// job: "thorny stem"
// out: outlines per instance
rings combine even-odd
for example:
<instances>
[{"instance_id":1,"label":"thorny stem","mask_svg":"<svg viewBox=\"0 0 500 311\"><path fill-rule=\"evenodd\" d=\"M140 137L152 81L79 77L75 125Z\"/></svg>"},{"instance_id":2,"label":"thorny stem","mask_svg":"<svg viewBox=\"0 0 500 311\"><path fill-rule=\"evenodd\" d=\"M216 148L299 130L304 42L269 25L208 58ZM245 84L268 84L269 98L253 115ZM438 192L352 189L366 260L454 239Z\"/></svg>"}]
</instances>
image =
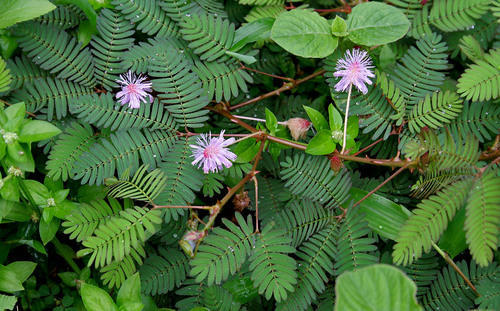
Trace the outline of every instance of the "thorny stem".
<instances>
[{"instance_id":1,"label":"thorny stem","mask_svg":"<svg viewBox=\"0 0 500 311\"><path fill-rule=\"evenodd\" d=\"M343 154L344 154L345 149L346 145L347 124L348 120L349 109L351 96L352 86L352 82L349 86L347 102L345 114L344 126L343 141L342 149L340 153Z\"/></svg>"},{"instance_id":2,"label":"thorny stem","mask_svg":"<svg viewBox=\"0 0 500 311\"><path fill-rule=\"evenodd\" d=\"M409 163L408 167L416 167L418 164L418 160L411 160L374 159L367 157L359 157L351 155L345 154L339 154L338 152L334 152L334 156L335 155L344 160L375 165L381 166L396 167L402 167ZM285 139L270 135L266 133L260 134L268 140L300 150L306 150L307 144L302 143ZM239 125L252 132L258 131L258 130L242 120L235 117L229 112L227 110L212 108L207 108L224 116L233 122Z\"/></svg>"},{"instance_id":3,"label":"thorny stem","mask_svg":"<svg viewBox=\"0 0 500 311\"><path fill-rule=\"evenodd\" d=\"M293 78L285 77L284 77L277 75L271 74L257 70L252 68L247 67L243 65L242 64L242 69L258 73L264 75L279 79L284 80L291 82L295 81L294 80Z\"/></svg>"},{"instance_id":4,"label":"thorny stem","mask_svg":"<svg viewBox=\"0 0 500 311\"><path fill-rule=\"evenodd\" d=\"M240 119L249 120L260 122L266 122L266 120L264 119L251 117L236 115L232 115L235 117ZM277 123L281 125L285 125L288 123L285 121L278 121Z\"/></svg>"},{"instance_id":5,"label":"thorny stem","mask_svg":"<svg viewBox=\"0 0 500 311\"><path fill-rule=\"evenodd\" d=\"M444 259L460 276L479 298L481 296L480 294L472 283L465 275L460 269L453 261L447 253L442 250L440 247L433 242L432 243L433 248L444 258Z\"/></svg>"},{"instance_id":6,"label":"thorny stem","mask_svg":"<svg viewBox=\"0 0 500 311\"><path fill-rule=\"evenodd\" d=\"M259 101L272 96L279 95L281 92L286 91L292 89L297 86L304 82L305 82L317 76L324 74L327 71L323 70L320 70L303 78L298 80L294 80L284 84L283 86L275 90L261 95L242 103L229 107L229 110L234 110L248 105Z\"/></svg>"},{"instance_id":7,"label":"thorny stem","mask_svg":"<svg viewBox=\"0 0 500 311\"><path fill-rule=\"evenodd\" d=\"M381 138L376 141L372 143L364 148L353 154L355 156L356 156L371 148L376 145L382 141L383 141L383 138Z\"/></svg>"},{"instance_id":8,"label":"thorny stem","mask_svg":"<svg viewBox=\"0 0 500 311\"><path fill-rule=\"evenodd\" d=\"M400 168L389 177L376 187L367 194L361 199L355 203L353 204L352 208L356 207L373 194L398 175L406 169L410 164L410 162L409 161L406 165Z\"/></svg>"},{"instance_id":9,"label":"thorny stem","mask_svg":"<svg viewBox=\"0 0 500 311\"><path fill-rule=\"evenodd\" d=\"M255 233L258 233L259 231L259 219L258 200L258 181L255 175L254 177L253 175L252 180L254 181L255 189L255 206L256 212L255 216L256 228Z\"/></svg>"},{"instance_id":10,"label":"thorny stem","mask_svg":"<svg viewBox=\"0 0 500 311\"><path fill-rule=\"evenodd\" d=\"M246 139L257 136L261 135L265 132L259 131L257 132L253 132L255 133L248 134L245 136L239 139L234 141L231 145L236 144Z\"/></svg>"},{"instance_id":11,"label":"thorny stem","mask_svg":"<svg viewBox=\"0 0 500 311\"><path fill-rule=\"evenodd\" d=\"M186 205L160 205L152 204L153 208L153 209L168 208L177 208L196 209L202 209L209 210L213 207L211 206L204 206Z\"/></svg>"}]
</instances>

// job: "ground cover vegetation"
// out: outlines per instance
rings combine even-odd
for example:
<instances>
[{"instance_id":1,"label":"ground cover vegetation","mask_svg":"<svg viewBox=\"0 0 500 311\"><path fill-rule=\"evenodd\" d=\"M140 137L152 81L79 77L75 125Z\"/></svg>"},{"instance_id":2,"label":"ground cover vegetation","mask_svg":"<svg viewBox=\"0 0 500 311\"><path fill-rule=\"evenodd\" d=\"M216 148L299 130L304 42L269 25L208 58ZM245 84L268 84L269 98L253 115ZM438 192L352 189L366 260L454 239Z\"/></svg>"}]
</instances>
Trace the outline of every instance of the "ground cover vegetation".
<instances>
[{"instance_id":1,"label":"ground cover vegetation","mask_svg":"<svg viewBox=\"0 0 500 311\"><path fill-rule=\"evenodd\" d=\"M500 150L500 0L311 0L307 1L255 0L3 0L0 21L0 310L420 310L500 310L500 179L499 174Z\"/></svg>"}]
</instances>

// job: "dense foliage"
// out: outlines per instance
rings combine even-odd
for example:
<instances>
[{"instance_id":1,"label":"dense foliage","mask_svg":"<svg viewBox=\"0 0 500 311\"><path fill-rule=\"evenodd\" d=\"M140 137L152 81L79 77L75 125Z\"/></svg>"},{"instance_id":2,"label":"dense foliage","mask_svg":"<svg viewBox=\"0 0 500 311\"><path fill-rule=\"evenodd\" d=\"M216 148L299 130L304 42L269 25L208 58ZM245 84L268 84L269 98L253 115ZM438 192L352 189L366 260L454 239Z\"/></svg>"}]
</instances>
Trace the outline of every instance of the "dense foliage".
<instances>
[{"instance_id":1,"label":"dense foliage","mask_svg":"<svg viewBox=\"0 0 500 311\"><path fill-rule=\"evenodd\" d=\"M5 0L0 15L0 230L0 310L439 310L500 309L500 105L500 0L312 0L296 2L270 0Z\"/></svg>"}]
</instances>

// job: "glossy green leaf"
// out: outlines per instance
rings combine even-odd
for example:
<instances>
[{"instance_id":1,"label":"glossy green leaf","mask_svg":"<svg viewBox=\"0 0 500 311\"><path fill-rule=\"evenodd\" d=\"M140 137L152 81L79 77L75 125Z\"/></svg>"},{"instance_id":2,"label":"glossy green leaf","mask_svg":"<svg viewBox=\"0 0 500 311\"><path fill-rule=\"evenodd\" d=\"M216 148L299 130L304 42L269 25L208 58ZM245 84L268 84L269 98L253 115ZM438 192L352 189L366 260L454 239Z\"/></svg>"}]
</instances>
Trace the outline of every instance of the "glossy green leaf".
<instances>
[{"instance_id":1,"label":"glossy green leaf","mask_svg":"<svg viewBox=\"0 0 500 311\"><path fill-rule=\"evenodd\" d=\"M328 106L329 118L329 122L330 128L332 131L337 130L339 130L343 128L343 121L342 117L337 109L331 104Z\"/></svg>"},{"instance_id":2,"label":"glossy green leaf","mask_svg":"<svg viewBox=\"0 0 500 311\"><path fill-rule=\"evenodd\" d=\"M347 28L347 24L345 20L339 16L337 15L333 21L332 23L331 30L332 34L339 37L344 37L348 35Z\"/></svg>"},{"instance_id":3,"label":"glossy green leaf","mask_svg":"<svg viewBox=\"0 0 500 311\"><path fill-rule=\"evenodd\" d=\"M351 116L348 118L347 125L347 135L353 139L357 137L359 133L359 120L358 116Z\"/></svg>"},{"instance_id":4,"label":"glossy green leaf","mask_svg":"<svg viewBox=\"0 0 500 311\"><path fill-rule=\"evenodd\" d=\"M357 311L361 310L366 311L394 310L403 311L419 311L424 309L418 303L416 297L417 286L413 281L400 270L392 266L384 264L375 264L355 271L343 273L337 278L335 288L336 296L335 311Z\"/></svg>"},{"instance_id":5,"label":"glossy green leaf","mask_svg":"<svg viewBox=\"0 0 500 311\"><path fill-rule=\"evenodd\" d=\"M270 38L271 29L275 19L268 17L266 18L262 18L243 25L237 29L235 35L232 47L231 47L229 51L236 52L242 48L247 44L261 40L264 40Z\"/></svg>"},{"instance_id":6,"label":"glossy green leaf","mask_svg":"<svg viewBox=\"0 0 500 311\"><path fill-rule=\"evenodd\" d=\"M141 286L139 274L138 272L128 278L122 285L117 295L117 304L120 310L129 311L135 311L138 307L137 311L139 311L143 308L141 296Z\"/></svg>"},{"instance_id":7,"label":"glossy green leaf","mask_svg":"<svg viewBox=\"0 0 500 311\"><path fill-rule=\"evenodd\" d=\"M404 207L389 200L378 194L372 194L372 195L360 203L359 207L364 214L370 228L383 237L394 240L397 238L399 231L412 213ZM369 192L358 188L352 187L349 192L353 202L356 202L362 199Z\"/></svg>"},{"instance_id":8,"label":"glossy green leaf","mask_svg":"<svg viewBox=\"0 0 500 311\"><path fill-rule=\"evenodd\" d=\"M15 292L23 290L24 288L22 285L22 283L17 276L15 271L14 270L2 265L0 265L0 292L14 293Z\"/></svg>"},{"instance_id":9,"label":"glossy green leaf","mask_svg":"<svg viewBox=\"0 0 500 311\"><path fill-rule=\"evenodd\" d=\"M338 39L332 36L330 26L327 20L315 12L303 9L295 9L290 11L286 11L280 14L276 19L271 31L271 39L287 51L295 55L308 58L323 58L333 53L337 47L338 43Z\"/></svg>"},{"instance_id":10,"label":"glossy green leaf","mask_svg":"<svg viewBox=\"0 0 500 311\"><path fill-rule=\"evenodd\" d=\"M19 141L28 143L42 140L50 138L61 133L61 130L54 125L48 122L39 120L31 120L23 125L20 130L19 135Z\"/></svg>"},{"instance_id":11,"label":"glossy green leaf","mask_svg":"<svg viewBox=\"0 0 500 311\"><path fill-rule=\"evenodd\" d=\"M46 0L2 0L2 9L0 12L0 29L8 27L20 22L30 20L45 14L55 9L56 7L50 1Z\"/></svg>"},{"instance_id":12,"label":"glossy green leaf","mask_svg":"<svg viewBox=\"0 0 500 311\"><path fill-rule=\"evenodd\" d=\"M53 218L48 222L43 218L40 219L39 230L40 236L43 244L45 245L52 240L55 236L60 225L60 220L56 218Z\"/></svg>"},{"instance_id":13,"label":"glossy green leaf","mask_svg":"<svg viewBox=\"0 0 500 311\"><path fill-rule=\"evenodd\" d=\"M7 268L11 269L15 273L18 280L22 283L27 280L29 276L33 273L37 265L36 263L29 261L16 261L7 265Z\"/></svg>"},{"instance_id":14,"label":"glossy green leaf","mask_svg":"<svg viewBox=\"0 0 500 311\"><path fill-rule=\"evenodd\" d=\"M318 132L310 141L306 148L305 152L314 155L323 155L331 153L335 150L336 145L332 138L329 130L323 129Z\"/></svg>"},{"instance_id":15,"label":"glossy green leaf","mask_svg":"<svg viewBox=\"0 0 500 311\"><path fill-rule=\"evenodd\" d=\"M409 21L402 11L395 7L381 2L366 2L355 6L352 11L348 16L347 23L349 35L348 38L353 42L361 45L372 46L385 44L396 41L404 36L408 32L410 25Z\"/></svg>"},{"instance_id":16,"label":"glossy green leaf","mask_svg":"<svg viewBox=\"0 0 500 311\"><path fill-rule=\"evenodd\" d=\"M104 311L102 310L111 311L120 311L116 305L113 301L109 294L104 290L96 286L85 283L81 285L80 295L81 293L82 300L87 311Z\"/></svg>"},{"instance_id":17,"label":"glossy green leaf","mask_svg":"<svg viewBox=\"0 0 500 311\"><path fill-rule=\"evenodd\" d=\"M256 62L257 61L255 57L250 55L241 54L236 52L228 51L225 52L225 53L245 63L246 64L252 64Z\"/></svg>"},{"instance_id":18,"label":"glossy green leaf","mask_svg":"<svg viewBox=\"0 0 500 311\"><path fill-rule=\"evenodd\" d=\"M328 129L329 125L325 118L320 112L313 108L307 106L303 106L309 118L317 131L324 129Z\"/></svg>"}]
</instances>

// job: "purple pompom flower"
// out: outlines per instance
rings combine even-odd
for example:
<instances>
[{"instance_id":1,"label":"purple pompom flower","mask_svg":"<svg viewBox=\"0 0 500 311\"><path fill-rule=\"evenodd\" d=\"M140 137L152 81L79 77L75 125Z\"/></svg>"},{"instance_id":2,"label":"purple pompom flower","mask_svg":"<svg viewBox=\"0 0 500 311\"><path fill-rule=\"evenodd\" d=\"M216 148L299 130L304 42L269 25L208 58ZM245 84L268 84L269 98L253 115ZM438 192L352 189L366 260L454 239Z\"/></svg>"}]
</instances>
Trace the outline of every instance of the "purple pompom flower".
<instances>
[{"instance_id":1,"label":"purple pompom flower","mask_svg":"<svg viewBox=\"0 0 500 311\"><path fill-rule=\"evenodd\" d=\"M140 108L141 101L142 102L146 103L146 98L149 97L150 104L153 100L153 97L147 92L151 92L152 82L142 82L147 79L141 75L137 77L132 71L128 71L126 75L120 75L120 79L115 82L120 83L122 90L116 94L116 98L120 101L121 105L129 104L128 105L129 108L136 109Z\"/></svg>"},{"instance_id":2,"label":"purple pompom flower","mask_svg":"<svg viewBox=\"0 0 500 311\"><path fill-rule=\"evenodd\" d=\"M194 165L198 163L198 167L203 166L203 170L205 174L212 172L217 172L225 167L228 168L232 166L232 162L238 157L226 147L234 143L236 139L232 138L225 140L223 136L224 131L222 131L218 137L211 137L211 134L202 134L197 138L196 145L190 145L193 149L192 151L194 159L192 163Z\"/></svg>"},{"instance_id":3,"label":"purple pompom flower","mask_svg":"<svg viewBox=\"0 0 500 311\"><path fill-rule=\"evenodd\" d=\"M337 63L336 70L337 70L334 74L335 77L343 77L335 86L336 92L345 91L352 85L356 86L365 95L368 91L365 83L372 85L370 78L376 77L370 69L373 68L371 60L366 51L362 51L359 49L354 49L351 51L347 50L343 58L339 59Z\"/></svg>"}]
</instances>

